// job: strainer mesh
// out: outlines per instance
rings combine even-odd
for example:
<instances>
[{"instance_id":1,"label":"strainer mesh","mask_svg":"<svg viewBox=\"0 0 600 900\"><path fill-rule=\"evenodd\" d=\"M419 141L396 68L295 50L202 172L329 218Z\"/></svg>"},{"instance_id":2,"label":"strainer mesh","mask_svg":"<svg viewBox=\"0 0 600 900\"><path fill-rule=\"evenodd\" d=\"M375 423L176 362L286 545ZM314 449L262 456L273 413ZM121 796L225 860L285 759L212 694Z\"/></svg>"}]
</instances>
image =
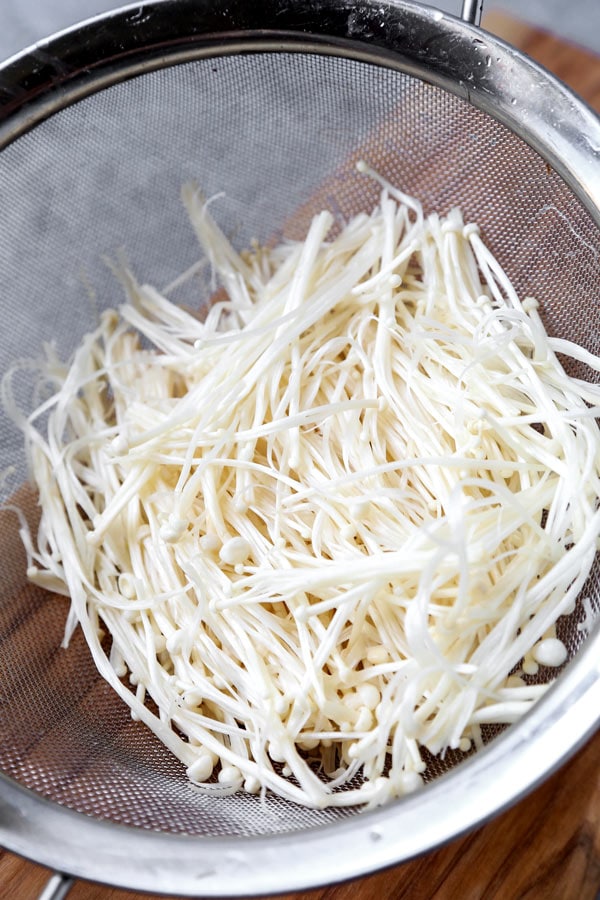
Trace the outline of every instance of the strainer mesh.
<instances>
[{"instance_id":1,"label":"strainer mesh","mask_svg":"<svg viewBox=\"0 0 600 900\"><path fill-rule=\"evenodd\" d=\"M162 288L197 259L198 249L179 202L180 184L194 177L208 196L223 190L227 195L211 209L240 249L255 237L263 241L302 236L312 214L327 206L342 220L377 202L377 187L355 172L354 163L361 156L393 182L422 199L426 211L460 205L467 220L478 221L489 245L506 268L520 294L537 296L548 330L600 352L598 303L600 280L598 228L554 171L516 135L456 97L411 77L362 62L307 53L257 53L201 60L142 76L98 93L53 116L0 153L0 285L4 315L0 338L1 370L35 353L42 342L52 340L65 355L94 324L100 311L121 301L119 289L103 259L124 251L138 276ZM0 512L4 588L0 602L0 770L26 787L78 811L128 825L192 835L248 835L306 828L352 814L353 810L307 811L278 799L239 795L214 801L193 789L180 766L99 678L79 633L67 651L60 648L68 602L27 585L15 513L8 509ZM18 433L3 415L0 421L0 469L15 469L8 491L34 521L35 498L23 484L26 468ZM572 656L581 642L580 613L560 625ZM26 369L17 378L16 400L26 409L36 388ZM198 305L203 286L193 280L178 293L180 302ZM431 775L441 774L457 761L453 755L432 762ZM599 595L597 571L588 585L591 597Z\"/></svg>"}]
</instances>

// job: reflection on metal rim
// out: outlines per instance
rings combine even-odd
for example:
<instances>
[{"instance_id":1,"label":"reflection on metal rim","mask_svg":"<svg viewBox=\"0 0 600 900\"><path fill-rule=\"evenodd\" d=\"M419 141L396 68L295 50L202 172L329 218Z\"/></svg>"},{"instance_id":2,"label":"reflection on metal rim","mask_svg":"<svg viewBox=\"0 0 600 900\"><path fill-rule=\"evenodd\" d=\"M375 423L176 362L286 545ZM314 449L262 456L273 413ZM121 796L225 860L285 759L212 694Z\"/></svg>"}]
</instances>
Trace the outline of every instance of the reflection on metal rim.
<instances>
[{"instance_id":1,"label":"reflection on metal rim","mask_svg":"<svg viewBox=\"0 0 600 900\"><path fill-rule=\"evenodd\" d=\"M495 37L459 19L403 0L385 3L365 0L358 5L350 0L267 0L254 7L241 0L217 3L207 0L169 0L157 3L140 4L100 16L38 44L7 61L0 71L0 149L53 113L94 92L142 73L208 56L243 53L276 52L321 53L344 56L394 68L459 95L509 127L554 166L598 222L600 217L600 119L550 73Z\"/></svg>"}]
</instances>

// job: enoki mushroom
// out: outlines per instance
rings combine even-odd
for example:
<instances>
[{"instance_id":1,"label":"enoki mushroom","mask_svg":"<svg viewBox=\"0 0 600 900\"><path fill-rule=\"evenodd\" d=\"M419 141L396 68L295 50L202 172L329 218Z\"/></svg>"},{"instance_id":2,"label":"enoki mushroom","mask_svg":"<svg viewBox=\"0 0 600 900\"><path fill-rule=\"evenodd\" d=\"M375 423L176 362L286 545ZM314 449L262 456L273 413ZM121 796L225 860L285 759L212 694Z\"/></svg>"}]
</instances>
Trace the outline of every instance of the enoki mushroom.
<instances>
[{"instance_id":1,"label":"enoki mushroom","mask_svg":"<svg viewBox=\"0 0 600 900\"><path fill-rule=\"evenodd\" d=\"M567 376L555 353L571 354L598 369L600 362L579 348L547 336L532 298L520 299L473 224L464 224L459 211L425 217L420 204L361 166L382 184L380 204L337 230L328 211L315 216L304 241L237 253L213 220L207 204L193 185L184 189L184 204L221 289L202 321L125 270L126 303L105 315L62 368L50 353L42 375L55 386L52 398L26 417L15 410L8 378L4 398L24 431L32 478L39 492L41 521L35 541L24 531L31 580L71 598L65 643L79 623L100 673L183 763L191 780L213 791L268 791L310 807L380 803L420 786L425 768L423 748L434 754L480 746L483 723L514 723L543 694L568 652L555 633L558 617L570 614L594 560L600 528L598 386ZM541 664L544 683L530 683Z\"/></svg>"}]
</instances>

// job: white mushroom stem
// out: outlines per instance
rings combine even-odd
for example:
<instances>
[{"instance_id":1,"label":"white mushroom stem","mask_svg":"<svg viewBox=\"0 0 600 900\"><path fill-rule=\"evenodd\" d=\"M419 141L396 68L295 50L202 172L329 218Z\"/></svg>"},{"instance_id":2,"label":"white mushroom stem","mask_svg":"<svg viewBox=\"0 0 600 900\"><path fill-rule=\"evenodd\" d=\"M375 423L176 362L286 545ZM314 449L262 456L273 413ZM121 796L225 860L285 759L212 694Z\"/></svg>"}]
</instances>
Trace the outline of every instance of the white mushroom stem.
<instances>
[{"instance_id":1,"label":"white mushroom stem","mask_svg":"<svg viewBox=\"0 0 600 900\"><path fill-rule=\"evenodd\" d=\"M66 638L79 622L101 674L183 762L193 782L219 779L206 790L270 790L295 802L317 807L381 802L419 786L424 767L420 750L467 749L480 743L479 724L514 722L535 703L553 677L534 687L510 673L562 665L567 654L552 628L570 610L595 558L599 532L600 438L595 419L600 402L598 387L566 376L555 352L566 353L598 370L600 362L583 349L547 336L533 300L521 301L474 225L464 225L460 212L425 217L420 206L372 173L382 184L381 204L369 215L361 214L332 236L329 212L316 217L304 241L238 254L219 230L195 187L184 189L185 203L204 251L224 289L202 322L126 272L121 274L128 302L104 316L64 368L48 358L56 394L28 416L17 411L7 376L3 400L24 432L42 514L36 541L22 526L32 580L72 598ZM101 649L101 629L113 636L109 656ZM360 772L363 786L345 784Z\"/></svg>"}]
</instances>

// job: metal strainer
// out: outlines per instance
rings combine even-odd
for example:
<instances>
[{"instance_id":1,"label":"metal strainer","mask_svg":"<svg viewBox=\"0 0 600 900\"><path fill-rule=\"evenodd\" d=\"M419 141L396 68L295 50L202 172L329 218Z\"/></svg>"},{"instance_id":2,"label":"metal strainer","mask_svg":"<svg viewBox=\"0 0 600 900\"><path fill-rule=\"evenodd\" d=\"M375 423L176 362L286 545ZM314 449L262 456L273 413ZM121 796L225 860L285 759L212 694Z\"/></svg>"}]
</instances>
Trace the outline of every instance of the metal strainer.
<instances>
[{"instance_id":1,"label":"metal strainer","mask_svg":"<svg viewBox=\"0 0 600 900\"><path fill-rule=\"evenodd\" d=\"M168 0L134 6L87 23L11 59L0 71L0 286L2 293L1 370L53 339L64 356L94 324L100 311L116 302L114 280L102 259L124 248L135 271L161 287L193 263L198 249L178 203L181 183L194 177L208 194L226 190L219 221L241 249L253 238L300 237L312 213L326 207L344 218L374 204L378 190L355 173L354 161L363 156L390 180L421 199L427 211L461 205L468 220L476 221L520 293L538 298L548 329L600 353L600 124L596 116L545 71L475 25L477 6L466 2L462 20L401 0L267 0L256 7L242 0ZM67 651L60 649L67 603L27 584L15 514L8 508L0 513L4 565L0 620L0 841L5 847L69 874L141 890L212 896L288 891L347 878L410 858L478 824L532 788L586 739L600 718L600 633L579 630L580 611L562 628L571 658L555 685L529 715L459 766L451 755L431 763L431 783L418 793L374 811L300 809L278 799L239 795L212 800L194 791L180 766L99 678L80 634ZM0 421L0 468L15 467L6 491L35 519L35 499L28 490L19 435L4 417ZM585 592L597 608L600 598L598 566ZM24 407L33 388L23 373L18 400Z\"/></svg>"}]
</instances>

